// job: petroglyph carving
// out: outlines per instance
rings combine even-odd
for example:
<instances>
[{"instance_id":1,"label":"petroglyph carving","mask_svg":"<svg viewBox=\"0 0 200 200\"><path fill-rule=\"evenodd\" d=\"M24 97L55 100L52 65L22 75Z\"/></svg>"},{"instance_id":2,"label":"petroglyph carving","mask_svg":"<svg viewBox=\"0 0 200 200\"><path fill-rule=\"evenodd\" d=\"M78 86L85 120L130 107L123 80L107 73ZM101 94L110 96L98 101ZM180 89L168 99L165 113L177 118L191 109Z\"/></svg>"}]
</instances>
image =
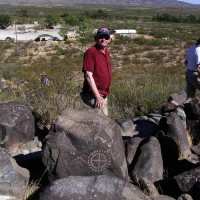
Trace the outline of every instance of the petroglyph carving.
<instances>
[{"instance_id":1,"label":"petroglyph carving","mask_svg":"<svg viewBox=\"0 0 200 200\"><path fill-rule=\"evenodd\" d=\"M0 123L6 125L10 126L14 126L16 121L19 117L20 116L24 115L27 119L29 118L27 114L23 111L26 111L27 110L26 106L22 105L5 105L0 108L0 113L1 111L2 115L0 115Z\"/></svg>"},{"instance_id":2,"label":"petroglyph carving","mask_svg":"<svg viewBox=\"0 0 200 200\"><path fill-rule=\"evenodd\" d=\"M88 159L88 164L91 170L96 172L100 172L106 168L110 165L110 157L107 152L108 151L98 150L90 154L89 158Z\"/></svg>"}]
</instances>

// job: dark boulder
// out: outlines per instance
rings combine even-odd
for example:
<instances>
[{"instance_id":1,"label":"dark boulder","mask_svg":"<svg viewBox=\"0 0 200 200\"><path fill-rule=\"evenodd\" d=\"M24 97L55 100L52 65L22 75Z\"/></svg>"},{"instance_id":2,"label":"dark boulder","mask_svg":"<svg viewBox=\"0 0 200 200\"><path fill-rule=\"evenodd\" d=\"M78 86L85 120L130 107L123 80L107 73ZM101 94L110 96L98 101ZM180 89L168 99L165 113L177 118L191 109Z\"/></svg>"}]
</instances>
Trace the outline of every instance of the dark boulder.
<instances>
[{"instance_id":1,"label":"dark boulder","mask_svg":"<svg viewBox=\"0 0 200 200\"><path fill-rule=\"evenodd\" d=\"M160 128L168 137L172 138L175 143L176 143L179 153L179 160L185 159L189 157L191 154L189 143L187 137L186 130L182 121L180 117L177 113L173 112L172 112L168 114L170 115L164 116L160 121L160 125L159 123Z\"/></svg>"},{"instance_id":2,"label":"dark boulder","mask_svg":"<svg viewBox=\"0 0 200 200\"><path fill-rule=\"evenodd\" d=\"M179 187L182 191L182 192L186 193L190 191L196 185L200 183L200 167L197 167L197 168L184 172L176 176L175 175L175 179L177 183L179 186ZM199 198L200 200L200 195Z\"/></svg>"},{"instance_id":3,"label":"dark boulder","mask_svg":"<svg viewBox=\"0 0 200 200\"><path fill-rule=\"evenodd\" d=\"M198 98L194 98L192 99L188 99L184 104L184 108L187 118L188 119L192 120L196 120L200 119L200 103Z\"/></svg>"},{"instance_id":4,"label":"dark boulder","mask_svg":"<svg viewBox=\"0 0 200 200\"><path fill-rule=\"evenodd\" d=\"M34 117L30 108L23 104L16 102L9 102L7 103L0 103L0 143L3 147L8 149L12 152L15 152L18 148L21 143L30 142L28 141L34 140L33 139L35 135L35 121Z\"/></svg>"},{"instance_id":5,"label":"dark boulder","mask_svg":"<svg viewBox=\"0 0 200 200\"><path fill-rule=\"evenodd\" d=\"M122 179L127 179L128 173L125 155L125 151L122 139L120 126L116 122L105 116L98 114L93 110L76 110L70 109L64 111L55 121L52 132L47 136L43 154L43 163L48 168L50 177L54 179L61 178L68 176L81 176L104 175L114 175Z\"/></svg>"},{"instance_id":6,"label":"dark boulder","mask_svg":"<svg viewBox=\"0 0 200 200\"><path fill-rule=\"evenodd\" d=\"M132 137L130 141L128 142L127 143L127 148L126 152L127 158L127 163L129 166L132 162L134 158L137 151L137 149L140 143L143 139L139 137Z\"/></svg>"},{"instance_id":7,"label":"dark boulder","mask_svg":"<svg viewBox=\"0 0 200 200\"><path fill-rule=\"evenodd\" d=\"M132 137L135 133L134 134L135 129L135 126L132 120L130 119L125 120L121 119L122 120L116 120L116 121L120 126L122 129L122 136L128 136Z\"/></svg>"},{"instance_id":8,"label":"dark boulder","mask_svg":"<svg viewBox=\"0 0 200 200\"><path fill-rule=\"evenodd\" d=\"M192 152L199 156L200 158L200 143L197 145L195 145L191 147Z\"/></svg>"},{"instance_id":9,"label":"dark boulder","mask_svg":"<svg viewBox=\"0 0 200 200\"><path fill-rule=\"evenodd\" d=\"M174 167L178 164L177 163L179 156L179 150L177 145L175 141L170 137L166 135L160 135L156 138L158 138L161 148L161 150L163 161L163 166L168 172L169 174L172 171L174 171Z\"/></svg>"},{"instance_id":10,"label":"dark boulder","mask_svg":"<svg viewBox=\"0 0 200 200\"><path fill-rule=\"evenodd\" d=\"M163 177L163 162L162 158L160 145L158 141L155 137L152 136L143 145L142 143L138 153L138 158L134 166L133 173L136 178L137 176L137 179L144 179L144 178L152 182L154 182L162 179Z\"/></svg>"},{"instance_id":11,"label":"dark boulder","mask_svg":"<svg viewBox=\"0 0 200 200\"><path fill-rule=\"evenodd\" d=\"M169 103L171 101L177 104L177 105L181 105L186 101L187 97L187 93L185 91L181 91L183 92L173 94L169 96L171 97L168 98Z\"/></svg>"},{"instance_id":12,"label":"dark boulder","mask_svg":"<svg viewBox=\"0 0 200 200\"><path fill-rule=\"evenodd\" d=\"M163 195L152 195L154 196L150 196L150 200L175 200L175 199L169 196Z\"/></svg>"},{"instance_id":13,"label":"dark boulder","mask_svg":"<svg viewBox=\"0 0 200 200\"><path fill-rule=\"evenodd\" d=\"M149 198L144 195L140 189L133 185L129 183L115 177L111 176L99 175L101 176L71 176L57 180L55 181L40 194L39 200L79 200L77 199L86 200L149 200Z\"/></svg>"},{"instance_id":14,"label":"dark boulder","mask_svg":"<svg viewBox=\"0 0 200 200\"><path fill-rule=\"evenodd\" d=\"M165 113L169 113L172 112L178 108L180 106L177 105L172 102L168 102L161 108L161 112L164 116Z\"/></svg>"},{"instance_id":15,"label":"dark boulder","mask_svg":"<svg viewBox=\"0 0 200 200\"><path fill-rule=\"evenodd\" d=\"M3 195L8 195L12 197L12 199L22 199L25 193L26 188L28 183L29 177L29 172L27 169L23 168L21 168L11 156L8 150L4 148L0 148L0 194Z\"/></svg>"},{"instance_id":16,"label":"dark boulder","mask_svg":"<svg viewBox=\"0 0 200 200\"><path fill-rule=\"evenodd\" d=\"M191 140L192 145L198 145L200 142L200 133L199 135L200 129L200 120L191 120L187 119L187 129L188 129Z\"/></svg>"},{"instance_id":17,"label":"dark boulder","mask_svg":"<svg viewBox=\"0 0 200 200\"><path fill-rule=\"evenodd\" d=\"M139 133L136 135L142 138L151 137L149 136L153 136L157 133L158 129L159 131L157 123L155 121L151 120L150 121L148 117L145 117L148 119L144 119L140 118L138 120L134 120L134 124L136 125L135 131L136 131Z\"/></svg>"},{"instance_id":18,"label":"dark boulder","mask_svg":"<svg viewBox=\"0 0 200 200\"><path fill-rule=\"evenodd\" d=\"M188 194L183 194L179 196L177 200L193 200L193 198Z\"/></svg>"},{"instance_id":19,"label":"dark boulder","mask_svg":"<svg viewBox=\"0 0 200 200\"><path fill-rule=\"evenodd\" d=\"M158 195L158 192L156 188L153 183L163 178L163 163L159 141L154 137L153 136L149 138L149 140L141 142L136 155L133 161L132 166L132 171L130 166L129 169L130 176L131 178L135 184L139 184L142 190L147 192L150 195Z\"/></svg>"}]
</instances>

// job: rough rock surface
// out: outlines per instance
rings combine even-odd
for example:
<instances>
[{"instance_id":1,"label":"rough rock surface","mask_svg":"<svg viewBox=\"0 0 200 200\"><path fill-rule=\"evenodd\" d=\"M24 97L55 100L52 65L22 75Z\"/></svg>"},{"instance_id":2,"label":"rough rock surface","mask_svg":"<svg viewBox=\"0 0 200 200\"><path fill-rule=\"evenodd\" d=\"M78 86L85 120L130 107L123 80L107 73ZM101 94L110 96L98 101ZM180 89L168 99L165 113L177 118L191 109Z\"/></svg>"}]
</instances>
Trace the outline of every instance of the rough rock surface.
<instances>
[{"instance_id":1,"label":"rough rock surface","mask_svg":"<svg viewBox=\"0 0 200 200\"><path fill-rule=\"evenodd\" d=\"M7 195L11 196L16 199L22 199L23 196L29 179L29 172L27 169L23 168L20 167L12 157L10 157L10 154L8 150L4 148L0 148L0 194L3 195Z\"/></svg>"},{"instance_id":2,"label":"rough rock surface","mask_svg":"<svg viewBox=\"0 0 200 200\"><path fill-rule=\"evenodd\" d=\"M187 116L187 119L194 120L198 120L200 117L200 103L198 98L193 98L191 99L187 99L189 100L185 101L184 105L184 109Z\"/></svg>"},{"instance_id":3,"label":"rough rock surface","mask_svg":"<svg viewBox=\"0 0 200 200\"><path fill-rule=\"evenodd\" d=\"M101 175L99 176L71 176L54 181L40 196L39 200L76 200L132 200L149 200L149 198L144 195L137 187L129 183L117 178L112 176Z\"/></svg>"},{"instance_id":4,"label":"rough rock surface","mask_svg":"<svg viewBox=\"0 0 200 200\"><path fill-rule=\"evenodd\" d=\"M66 176L80 176L105 175L114 175L123 179L127 179L128 175L127 165L125 157L125 151L121 135L121 128L116 122L105 116L98 114L93 110L76 110L70 109L64 111L57 119L54 124L52 132L48 135L44 150L43 162L49 171L50 178L62 178Z\"/></svg>"},{"instance_id":5,"label":"rough rock surface","mask_svg":"<svg viewBox=\"0 0 200 200\"><path fill-rule=\"evenodd\" d=\"M162 118L159 125L166 135L173 139L173 140L176 144L179 152L179 160L185 159L191 155L191 152L189 144L187 137L186 130L182 121L179 115L174 112L171 112L170 114L165 117Z\"/></svg>"},{"instance_id":6,"label":"rough rock surface","mask_svg":"<svg viewBox=\"0 0 200 200\"><path fill-rule=\"evenodd\" d=\"M137 149L140 143L143 139L139 137L132 137L131 139L127 144L127 152L126 150L127 154L126 152L127 158L127 163L129 166L132 162L134 158L137 151Z\"/></svg>"},{"instance_id":7,"label":"rough rock surface","mask_svg":"<svg viewBox=\"0 0 200 200\"><path fill-rule=\"evenodd\" d=\"M150 200L176 200L174 198L164 195L153 195L155 196L150 196Z\"/></svg>"},{"instance_id":8,"label":"rough rock surface","mask_svg":"<svg viewBox=\"0 0 200 200\"><path fill-rule=\"evenodd\" d=\"M168 101L173 101L177 103L175 104L181 105L186 101L187 97L187 93L185 91L181 91L183 92L173 94L169 96L171 97L168 98Z\"/></svg>"},{"instance_id":9,"label":"rough rock surface","mask_svg":"<svg viewBox=\"0 0 200 200\"><path fill-rule=\"evenodd\" d=\"M177 200L193 200L193 198L188 194L183 194L179 197L178 198Z\"/></svg>"},{"instance_id":10,"label":"rough rock surface","mask_svg":"<svg viewBox=\"0 0 200 200\"><path fill-rule=\"evenodd\" d=\"M8 149L12 152L16 152L18 148L21 143L30 142L28 141L34 140L33 139L35 135L35 121L34 117L30 108L23 104L16 102L10 102L6 103L0 103L0 142L1 146Z\"/></svg>"},{"instance_id":11,"label":"rough rock surface","mask_svg":"<svg viewBox=\"0 0 200 200\"><path fill-rule=\"evenodd\" d=\"M189 171L184 172L176 176L175 175L175 179L180 189L185 193L189 192L196 184L200 183L200 167L198 167Z\"/></svg>"},{"instance_id":12,"label":"rough rock surface","mask_svg":"<svg viewBox=\"0 0 200 200\"><path fill-rule=\"evenodd\" d=\"M118 120L116 121L120 126L122 129L122 136L128 136L132 137L135 133L134 134L135 126L132 120L130 119L126 119L128 120Z\"/></svg>"},{"instance_id":13,"label":"rough rock surface","mask_svg":"<svg viewBox=\"0 0 200 200\"><path fill-rule=\"evenodd\" d=\"M147 116L144 116L143 120L142 117L138 119L139 120L134 119L134 123L136 126L135 130L138 132L138 136L144 138L152 136L156 134L158 130L158 126L156 122L150 118L150 120ZM145 118L146 117L146 120Z\"/></svg>"},{"instance_id":14,"label":"rough rock surface","mask_svg":"<svg viewBox=\"0 0 200 200\"><path fill-rule=\"evenodd\" d=\"M162 158L160 145L158 141L155 137L152 136L147 142L142 145L141 145L140 149L138 153L138 158L135 165L134 166L133 170L133 174L136 179L146 179L152 182L152 183L156 181L161 180L163 177L163 162Z\"/></svg>"}]
</instances>

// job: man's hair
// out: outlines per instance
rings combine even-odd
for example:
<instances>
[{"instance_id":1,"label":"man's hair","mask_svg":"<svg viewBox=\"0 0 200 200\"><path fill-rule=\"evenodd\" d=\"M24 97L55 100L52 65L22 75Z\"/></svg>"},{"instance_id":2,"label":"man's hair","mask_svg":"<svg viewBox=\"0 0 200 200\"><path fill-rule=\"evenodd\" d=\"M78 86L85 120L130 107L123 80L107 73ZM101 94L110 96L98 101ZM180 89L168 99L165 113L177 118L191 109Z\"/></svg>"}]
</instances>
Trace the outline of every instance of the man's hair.
<instances>
[{"instance_id":1,"label":"man's hair","mask_svg":"<svg viewBox=\"0 0 200 200\"><path fill-rule=\"evenodd\" d=\"M200 44L200 37L197 41L198 44Z\"/></svg>"}]
</instances>

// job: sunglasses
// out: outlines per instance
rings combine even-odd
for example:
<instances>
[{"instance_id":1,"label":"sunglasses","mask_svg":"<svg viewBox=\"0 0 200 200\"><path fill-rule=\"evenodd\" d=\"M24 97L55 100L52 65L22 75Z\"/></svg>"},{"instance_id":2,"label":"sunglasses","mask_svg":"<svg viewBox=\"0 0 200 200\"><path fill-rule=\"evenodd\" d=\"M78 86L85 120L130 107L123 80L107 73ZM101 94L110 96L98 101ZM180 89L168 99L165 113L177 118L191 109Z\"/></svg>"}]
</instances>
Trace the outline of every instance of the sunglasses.
<instances>
[{"instance_id":1,"label":"sunglasses","mask_svg":"<svg viewBox=\"0 0 200 200\"><path fill-rule=\"evenodd\" d=\"M110 36L106 35L101 35L97 38L101 39L105 38L103 39L108 40L110 39Z\"/></svg>"}]
</instances>

